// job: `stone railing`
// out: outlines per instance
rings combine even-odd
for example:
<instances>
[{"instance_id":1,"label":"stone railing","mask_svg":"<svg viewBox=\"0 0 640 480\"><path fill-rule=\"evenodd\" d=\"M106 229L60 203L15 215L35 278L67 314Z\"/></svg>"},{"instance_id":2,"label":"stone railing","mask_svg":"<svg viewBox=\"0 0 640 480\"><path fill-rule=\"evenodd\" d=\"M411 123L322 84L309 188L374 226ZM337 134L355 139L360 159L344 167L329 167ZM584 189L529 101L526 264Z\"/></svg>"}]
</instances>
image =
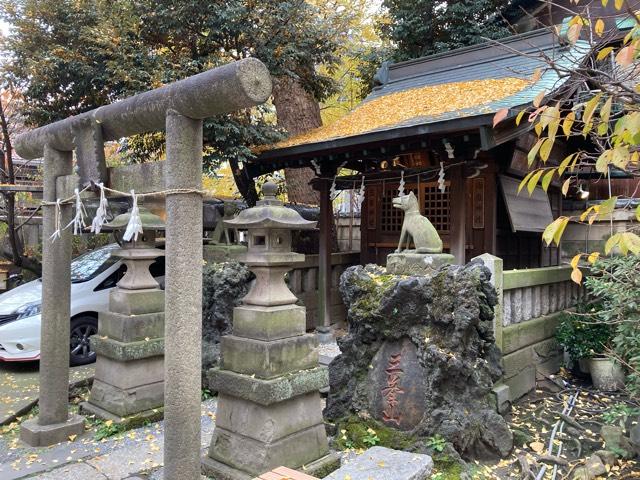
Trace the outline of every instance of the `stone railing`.
<instances>
[{"instance_id":1,"label":"stone railing","mask_svg":"<svg viewBox=\"0 0 640 480\"><path fill-rule=\"evenodd\" d=\"M318 294L318 254L307 254L303 264L298 264L295 269L289 272L289 287L301 301L307 309L307 329L314 329L317 324ZM344 252L331 254L331 293L330 316L332 323L343 323L346 318L346 310L339 291L339 280L342 273L347 267L359 264L360 257L358 252Z\"/></svg>"},{"instance_id":2,"label":"stone railing","mask_svg":"<svg viewBox=\"0 0 640 480\"><path fill-rule=\"evenodd\" d=\"M578 301L584 297L584 289L571 281L571 268L567 266L502 271L502 259L488 254L479 257L492 272L492 281L498 294L498 304L495 308L494 330L497 344L503 355L504 374L500 384L494 387L498 410L507 409L511 403L536 388L536 382L546 381L548 376L557 373L563 362L563 351L554 337L562 312L575 306Z\"/></svg>"},{"instance_id":3,"label":"stone railing","mask_svg":"<svg viewBox=\"0 0 640 480\"><path fill-rule=\"evenodd\" d=\"M573 307L583 294L583 289L570 279L571 266L560 266L521 270L511 270L503 272L503 312L502 325L506 326L562 311L568 308Z\"/></svg>"}]
</instances>

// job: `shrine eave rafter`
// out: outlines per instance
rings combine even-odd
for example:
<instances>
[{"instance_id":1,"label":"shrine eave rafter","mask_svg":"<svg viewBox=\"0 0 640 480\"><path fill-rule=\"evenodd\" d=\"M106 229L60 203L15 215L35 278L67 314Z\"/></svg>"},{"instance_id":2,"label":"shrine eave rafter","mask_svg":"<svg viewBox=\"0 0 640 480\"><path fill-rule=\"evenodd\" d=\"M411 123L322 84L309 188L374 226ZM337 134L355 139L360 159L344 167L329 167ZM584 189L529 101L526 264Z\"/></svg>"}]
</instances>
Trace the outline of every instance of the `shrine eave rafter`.
<instances>
[{"instance_id":1,"label":"shrine eave rafter","mask_svg":"<svg viewBox=\"0 0 640 480\"><path fill-rule=\"evenodd\" d=\"M484 150L494 147L497 143L494 138L486 133L492 122L493 114L463 117L441 122L375 131L360 135L266 151L260 154L257 159L249 162L248 167L251 174L255 176L269 173L284 168L292 168L313 167L314 162L322 167L337 165L347 162L346 168L358 169L357 161L372 157L388 157L418 148L427 148L431 141L449 136L466 134L478 137L478 147Z\"/></svg>"}]
</instances>

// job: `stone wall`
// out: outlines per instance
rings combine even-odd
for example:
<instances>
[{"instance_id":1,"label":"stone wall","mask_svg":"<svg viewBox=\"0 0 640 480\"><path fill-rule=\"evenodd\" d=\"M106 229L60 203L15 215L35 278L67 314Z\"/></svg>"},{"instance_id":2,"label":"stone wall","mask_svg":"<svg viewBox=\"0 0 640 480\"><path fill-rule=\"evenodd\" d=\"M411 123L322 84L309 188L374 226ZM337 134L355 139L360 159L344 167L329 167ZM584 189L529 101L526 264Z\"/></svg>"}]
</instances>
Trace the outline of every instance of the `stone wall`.
<instances>
[{"instance_id":1,"label":"stone wall","mask_svg":"<svg viewBox=\"0 0 640 480\"><path fill-rule=\"evenodd\" d=\"M505 271L503 283L504 292L503 309L503 327L562 311L575 305L577 300L581 297L583 289L570 279L571 266L561 266L559 267L547 267L534 269Z\"/></svg>"}]
</instances>

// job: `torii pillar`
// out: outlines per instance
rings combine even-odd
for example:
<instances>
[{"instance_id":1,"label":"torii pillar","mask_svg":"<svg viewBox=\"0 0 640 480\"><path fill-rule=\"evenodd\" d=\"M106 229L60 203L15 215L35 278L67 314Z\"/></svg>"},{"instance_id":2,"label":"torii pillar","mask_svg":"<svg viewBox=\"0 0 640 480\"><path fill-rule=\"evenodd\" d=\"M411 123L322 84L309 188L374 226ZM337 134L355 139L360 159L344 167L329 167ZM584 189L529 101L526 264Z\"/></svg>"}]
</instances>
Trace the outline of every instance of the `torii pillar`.
<instances>
[{"instance_id":1,"label":"torii pillar","mask_svg":"<svg viewBox=\"0 0 640 480\"><path fill-rule=\"evenodd\" d=\"M143 133L167 130L167 159L164 171L167 214L165 340L165 479L200 480L201 412L201 362L202 212L201 186L202 164L202 119L253 107L265 102L271 94L272 83L266 66L255 58L247 58L61 121L50 124L18 136L15 141L16 153L27 159L45 157L45 201L54 202L63 195L55 189L57 178L72 175L71 152L75 150L78 160L81 186L89 185L91 181L104 181L103 142ZM61 442L83 429L82 418L68 416L69 316L71 247L69 231L65 231L54 244L47 240L55 229L55 206L48 204L44 206L43 305L40 414L36 420L23 424L21 434L24 441L39 445ZM70 222L71 206L62 205L62 226Z\"/></svg>"},{"instance_id":2,"label":"torii pillar","mask_svg":"<svg viewBox=\"0 0 640 480\"><path fill-rule=\"evenodd\" d=\"M62 227L68 224L72 216L72 206L68 204L60 204L60 225L56 225L56 199L59 198L56 186L58 178L72 173L72 151L59 151L45 144L44 149L44 178L43 235L42 290L41 337L39 388L39 414L37 418L25 422L21 425L20 439L31 446L47 446L68 440L70 436L78 435L84 432L84 418L77 415L68 415L69 378L70 298L71 282L70 268L71 256L71 229L61 230L60 237L54 241L50 238L58 227Z\"/></svg>"}]
</instances>

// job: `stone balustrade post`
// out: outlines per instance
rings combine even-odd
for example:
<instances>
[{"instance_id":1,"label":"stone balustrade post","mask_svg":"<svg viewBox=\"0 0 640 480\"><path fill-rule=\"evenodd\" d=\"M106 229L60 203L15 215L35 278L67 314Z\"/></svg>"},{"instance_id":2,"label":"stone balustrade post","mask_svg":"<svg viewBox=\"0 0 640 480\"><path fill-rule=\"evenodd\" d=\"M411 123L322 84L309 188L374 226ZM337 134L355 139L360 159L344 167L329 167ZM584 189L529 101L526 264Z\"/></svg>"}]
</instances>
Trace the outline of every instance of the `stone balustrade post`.
<instances>
[{"instance_id":1,"label":"stone balustrade post","mask_svg":"<svg viewBox=\"0 0 640 480\"><path fill-rule=\"evenodd\" d=\"M494 331L495 343L502 352L503 348L504 309L504 294L503 259L486 253L474 258L473 260L480 259L491 272L491 283L494 287L497 293L498 301L494 308ZM501 414L507 413L511 408L511 394L509 386L502 384L497 384L492 389L492 394L494 398L496 410Z\"/></svg>"},{"instance_id":2,"label":"stone balustrade post","mask_svg":"<svg viewBox=\"0 0 640 480\"><path fill-rule=\"evenodd\" d=\"M201 365L202 319L202 278L203 256L202 232L203 226L201 193L169 193L166 198L167 221L166 226L165 343L165 406L164 479L199 480L201 476L200 452L201 448ZM167 154L165 176L167 189L202 189L202 121L189 118L170 110L166 118L166 150Z\"/></svg>"},{"instance_id":3,"label":"stone balustrade post","mask_svg":"<svg viewBox=\"0 0 640 480\"><path fill-rule=\"evenodd\" d=\"M504 323L504 302L503 279L503 260L488 253L485 253L474 258L473 260L479 259L483 261L484 265L491 271L491 283L495 288L498 298L498 302L494 309L494 334L496 344L501 351L503 349L502 334Z\"/></svg>"},{"instance_id":4,"label":"stone balustrade post","mask_svg":"<svg viewBox=\"0 0 640 480\"><path fill-rule=\"evenodd\" d=\"M68 436L81 434L84 430L84 422L82 417L75 415L69 417L68 406L69 385L70 303L71 279L70 273L71 251L71 229L61 229L70 222L72 215L72 204L60 204L60 224L56 223L56 206L51 204L43 205L43 244L42 289L39 410L37 419L27 421L22 424L20 435L21 440L32 446L46 446L68 440ZM44 151L44 202L55 202L57 198L56 183L57 177L72 174L72 151L57 151L46 145ZM59 226L61 236L53 241L50 238Z\"/></svg>"}]
</instances>

